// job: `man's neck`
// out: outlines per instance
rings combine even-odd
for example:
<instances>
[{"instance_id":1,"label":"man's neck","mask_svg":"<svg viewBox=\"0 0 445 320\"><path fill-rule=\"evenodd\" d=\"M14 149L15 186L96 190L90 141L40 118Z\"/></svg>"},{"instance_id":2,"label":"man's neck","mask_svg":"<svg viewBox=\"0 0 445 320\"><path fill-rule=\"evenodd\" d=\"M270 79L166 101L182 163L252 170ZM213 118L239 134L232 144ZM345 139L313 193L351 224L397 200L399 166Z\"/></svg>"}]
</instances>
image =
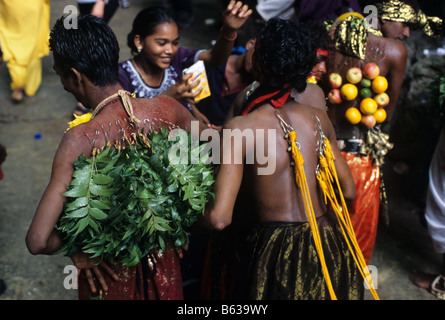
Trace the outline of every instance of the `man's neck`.
<instances>
[{"instance_id":1,"label":"man's neck","mask_svg":"<svg viewBox=\"0 0 445 320\"><path fill-rule=\"evenodd\" d=\"M103 101L110 96L117 93L119 91L117 90L122 90L121 84L117 83L118 84L101 87L94 86L90 91L87 98L88 104L92 111Z\"/></svg>"}]
</instances>

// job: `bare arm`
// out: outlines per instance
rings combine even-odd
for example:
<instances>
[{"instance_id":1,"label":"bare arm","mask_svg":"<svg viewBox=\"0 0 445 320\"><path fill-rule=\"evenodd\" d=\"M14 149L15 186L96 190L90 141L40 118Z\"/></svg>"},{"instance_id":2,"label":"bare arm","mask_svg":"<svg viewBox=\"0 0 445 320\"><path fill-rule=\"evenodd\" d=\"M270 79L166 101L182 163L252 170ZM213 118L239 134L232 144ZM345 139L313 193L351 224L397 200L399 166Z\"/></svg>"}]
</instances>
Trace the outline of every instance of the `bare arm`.
<instances>
[{"instance_id":1,"label":"bare arm","mask_svg":"<svg viewBox=\"0 0 445 320\"><path fill-rule=\"evenodd\" d=\"M403 82L406 68L407 56L407 50L404 44L400 42L395 41L394 45L391 49L387 54L387 57L390 62L389 72L387 76L388 82L388 88L387 93L390 99L388 106L386 107L387 115L387 120L391 120L396 108Z\"/></svg>"},{"instance_id":2,"label":"bare arm","mask_svg":"<svg viewBox=\"0 0 445 320\"><path fill-rule=\"evenodd\" d=\"M252 12L247 5L243 5L242 1L237 1L231 0L223 14L223 25L220 34L213 47L209 50L204 51L199 55L199 59L204 61L206 65L211 67L220 65L226 62L231 53L236 35L237 30L243 25Z\"/></svg>"},{"instance_id":3,"label":"bare arm","mask_svg":"<svg viewBox=\"0 0 445 320\"><path fill-rule=\"evenodd\" d=\"M221 144L221 164L218 171L215 183L215 202L210 205L207 209L204 218L209 225L217 230L221 230L231 224L232 220L233 212L237 196L242 182L244 165L243 163L239 164L235 163L235 158L241 151L243 161L246 153L244 141L240 148L243 150L235 149L236 144L234 142L235 137L230 136L229 138L225 138L223 133ZM242 129L236 124L239 120L236 118L224 125L223 129L227 129L231 130L236 129Z\"/></svg>"},{"instance_id":4,"label":"bare arm","mask_svg":"<svg viewBox=\"0 0 445 320\"><path fill-rule=\"evenodd\" d=\"M32 254L52 254L61 248L62 242L55 228L58 218L62 212L65 199L63 193L67 190L66 188L70 183L73 171L72 162L78 159L76 155L75 157L73 150L75 150L73 143L74 140L68 138L68 132L63 138L56 153L53 163L50 181L40 201L29 229L26 238L26 243L29 250Z\"/></svg>"},{"instance_id":5,"label":"bare arm","mask_svg":"<svg viewBox=\"0 0 445 320\"><path fill-rule=\"evenodd\" d=\"M78 159L78 155L82 153L88 156L91 151L88 143L82 145L82 138L75 134L76 128L73 128L64 135L54 158L50 181L40 201L29 229L26 238L26 243L29 251L33 254L51 254L62 248L62 241L59 234L55 228L58 219L62 212L64 203L66 199L63 194L71 181L74 169L72 163ZM76 267L85 271L92 292L96 292L96 288L93 282L92 271L96 275L103 289L107 292L108 288L98 264L100 259L90 260L89 256L80 251L71 257ZM110 274L113 279L118 280L117 275L110 269L106 263L101 262L100 266L106 272Z\"/></svg>"}]
</instances>

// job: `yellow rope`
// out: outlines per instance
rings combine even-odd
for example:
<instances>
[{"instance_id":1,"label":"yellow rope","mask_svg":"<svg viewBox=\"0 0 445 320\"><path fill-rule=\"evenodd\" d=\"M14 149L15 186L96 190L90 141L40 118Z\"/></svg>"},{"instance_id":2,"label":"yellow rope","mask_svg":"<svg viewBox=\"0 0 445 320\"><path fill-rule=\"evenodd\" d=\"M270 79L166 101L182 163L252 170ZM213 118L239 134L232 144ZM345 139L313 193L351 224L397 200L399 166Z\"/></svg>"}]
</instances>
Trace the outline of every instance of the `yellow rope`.
<instances>
[{"instance_id":1,"label":"yellow rope","mask_svg":"<svg viewBox=\"0 0 445 320\"><path fill-rule=\"evenodd\" d=\"M317 179L323 192L325 201L328 199L336 215L340 225L349 248L356 263L373 296L376 300L380 300L376 292L362 253L357 241L352 225L345 200L341 190L335 166L335 158L329 141L325 136L323 140L325 147L323 151L324 155L321 156L322 160L320 164L321 169L317 175ZM337 187L341 205L338 203L333 184L334 180ZM352 242L352 244L355 250L352 249L348 237Z\"/></svg>"},{"instance_id":2,"label":"yellow rope","mask_svg":"<svg viewBox=\"0 0 445 320\"><path fill-rule=\"evenodd\" d=\"M321 241L316 220L315 214L313 209L306 178L303 165L304 165L304 159L298 148L296 144L297 135L295 131L289 131L289 138L291 142L292 156L295 163L296 182L301 191L304 202L305 209L307 214L310 227L311 228L315 245L320 261L326 284L327 284L328 290L332 300L337 300L327 268L322 248Z\"/></svg>"},{"instance_id":3,"label":"yellow rope","mask_svg":"<svg viewBox=\"0 0 445 320\"><path fill-rule=\"evenodd\" d=\"M119 90L117 94L120 96L125 110L127 113L129 117L129 120L137 125L141 123L141 121L134 115L133 111L133 107L127 92L123 90Z\"/></svg>"},{"instance_id":4,"label":"yellow rope","mask_svg":"<svg viewBox=\"0 0 445 320\"><path fill-rule=\"evenodd\" d=\"M319 156L319 166L317 169L316 177L323 194L325 203L331 205L336 215L347 245L362 276L375 299L379 300L363 255L356 238L350 218L347 207L340 185L335 165L335 158L329 140L321 133L323 140L323 151ZM287 133L291 147L292 157L294 161L296 178L296 183L300 190L302 195L305 209L313 236L316 249L331 299L337 300L327 268L315 215L310 196L304 169L304 159L297 145L297 134L281 117L278 112L276 113L281 122L283 131ZM336 186L340 200L339 204L334 186Z\"/></svg>"}]
</instances>

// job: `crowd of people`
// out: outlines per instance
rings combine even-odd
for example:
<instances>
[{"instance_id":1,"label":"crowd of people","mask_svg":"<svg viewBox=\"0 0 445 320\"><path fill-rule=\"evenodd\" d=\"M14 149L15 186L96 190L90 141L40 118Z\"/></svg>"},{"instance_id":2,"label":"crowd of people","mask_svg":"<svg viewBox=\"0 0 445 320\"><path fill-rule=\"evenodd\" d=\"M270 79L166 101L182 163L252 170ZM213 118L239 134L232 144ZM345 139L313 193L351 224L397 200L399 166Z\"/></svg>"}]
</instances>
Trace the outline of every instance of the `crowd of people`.
<instances>
[{"instance_id":1,"label":"crowd of people","mask_svg":"<svg viewBox=\"0 0 445 320\"><path fill-rule=\"evenodd\" d=\"M171 248L163 252L154 252L132 267L90 256L80 250L70 258L81 273L79 280L79 299L99 296L105 299L192 299L317 300L328 299L363 300L365 280L378 300L367 268L373 252L379 218L384 207L382 166L384 155L360 150L371 150L370 135L389 138L378 125L370 127L361 122L353 123L345 117L346 111L360 103L359 95L335 103L327 98L332 88L328 76L333 73L341 75L346 82L348 70L374 62L378 67L380 76L386 78L389 102L385 107L387 116L382 123L390 123L396 108L406 69L407 50L403 42L414 28L421 28L429 37L440 34L442 20L425 15L414 0L382 0L375 3L378 13L376 28L369 27L357 1L331 1L330 5L289 1L289 7L274 11L274 1L258 1L256 6L239 1L230 0L222 13L220 34L210 50L190 49L180 46L179 31L187 22L177 20L171 5L144 8L134 17L127 40L133 58L119 62L119 44L108 23L120 3L99 1L78 1L85 14L78 15L77 29L65 28L66 15L58 19L48 34L49 42L47 49L52 51L55 70L64 88L71 93L89 116L87 121L71 128L65 133L56 153L50 181L37 207L25 240L31 254L52 254L62 247L63 241L56 227L67 199L63 194L77 172L72 164L81 154L90 155L108 142L121 141L126 130L132 134L160 128L163 123L190 131L194 123L199 123L199 134L209 129L221 134L221 158L215 168L214 200L209 201L204 215L189 234L191 246L178 251ZM413 282L443 299L445 290L445 274L428 277L417 273L412 275ZM199 101L194 100L202 91L191 73L183 72L198 61L204 62L211 95ZM443 207L431 203L427 218L439 231L445 214ZM12 66L7 39L0 28L0 39L5 61ZM252 133L252 139L242 136L239 144L232 143L235 137L223 135L223 131ZM12 99L18 102L16 88L31 96L24 84L14 84ZM435 236L434 240L439 253L444 254L443 237ZM255 31L240 40L238 35L253 24ZM186 283L196 281L197 291L186 291ZM96 2L103 2L101 14L95 14ZM256 149L267 150L267 164ZM443 192L439 181L431 192ZM435 162L432 170L443 171L443 166ZM264 175L265 167L273 164L273 170ZM237 40L241 42L242 49L234 50ZM118 123L128 123L124 131ZM38 61L43 54L32 54Z\"/></svg>"}]
</instances>

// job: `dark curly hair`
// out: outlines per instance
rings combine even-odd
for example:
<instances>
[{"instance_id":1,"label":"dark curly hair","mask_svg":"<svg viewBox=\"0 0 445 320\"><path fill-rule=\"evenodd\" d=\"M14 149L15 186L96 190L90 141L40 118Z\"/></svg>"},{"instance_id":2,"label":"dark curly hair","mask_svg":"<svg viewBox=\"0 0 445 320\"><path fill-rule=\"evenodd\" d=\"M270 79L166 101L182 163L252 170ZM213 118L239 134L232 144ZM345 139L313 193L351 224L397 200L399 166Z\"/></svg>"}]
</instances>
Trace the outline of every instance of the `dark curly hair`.
<instances>
[{"instance_id":1,"label":"dark curly hair","mask_svg":"<svg viewBox=\"0 0 445 320\"><path fill-rule=\"evenodd\" d=\"M303 92L306 87L306 80L311 71L316 63L316 54L312 39L306 31L291 21L277 18L274 18L267 21L257 37L256 44L256 57L266 75L264 85L273 88L281 88L289 84L299 92Z\"/></svg>"},{"instance_id":2,"label":"dark curly hair","mask_svg":"<svg viewBox=\"0 0 445 320\"><path fill-rule=\"evenodd\" d=\"M57 20L51 31L49 40L50 48L53 53L54 61L62 70L66 74L72 67L84 74L93 84L101 87L116 84L118 79L119 45L115 35L109 26L101 19L91 15L75 15L73 16L63 16ZM77 27L66 27L65 19L77 19Z\"/></svg>"}]
</instances>

